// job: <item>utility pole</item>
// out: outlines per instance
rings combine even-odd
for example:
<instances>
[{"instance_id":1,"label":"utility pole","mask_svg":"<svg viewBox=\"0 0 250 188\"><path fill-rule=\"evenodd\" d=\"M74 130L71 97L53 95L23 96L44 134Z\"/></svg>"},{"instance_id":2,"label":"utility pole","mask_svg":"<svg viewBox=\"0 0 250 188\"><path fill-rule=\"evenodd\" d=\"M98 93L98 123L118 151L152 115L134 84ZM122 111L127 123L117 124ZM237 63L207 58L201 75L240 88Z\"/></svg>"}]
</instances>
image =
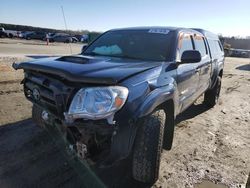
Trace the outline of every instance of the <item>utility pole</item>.
<instances>
[{"instance_id":1,"label":"utility pole","mask_svg":"<svg viewBox=\"0 0 250 188\"><path fill-rule=\"evenodd\" d=\"M68 30L67 27L66 19L65 16L63 7L61 4L61 8L63 16L65 26L66 32ZM72 55L72 50L70 42L69 41L70 52Z\"/></svg>"}]
</instances>

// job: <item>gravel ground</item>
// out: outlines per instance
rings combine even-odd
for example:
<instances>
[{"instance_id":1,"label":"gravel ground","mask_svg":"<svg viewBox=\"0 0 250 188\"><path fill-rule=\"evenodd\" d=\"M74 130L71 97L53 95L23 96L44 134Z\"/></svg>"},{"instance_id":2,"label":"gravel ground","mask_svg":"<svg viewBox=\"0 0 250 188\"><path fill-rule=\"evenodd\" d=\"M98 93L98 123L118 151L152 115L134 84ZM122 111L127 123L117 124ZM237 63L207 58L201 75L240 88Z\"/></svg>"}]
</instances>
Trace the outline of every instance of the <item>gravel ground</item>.
<instances>
[{"instance_id":1,"label":"gravel ground","mask_svg":"<svg viewBox=\"0 0 250 188\"><path fill-rule=\"evenodd\" d=\"M206 187L215 187L215 184L221 183L223 187L245 187L250 171L250 76L250 63L249 59L234 58L226 58L225 68L222 83L222 91L220 100L218 105L211 109L207 109L202 103L202 98L177 118L177 122L173 148L171 151L164 151L161 160L160 178L152 187L186 188L199 187L203 186L198 184L203 182ZM23 61L30 58L25 57L0 57L0 142L1 146L0 151L0 187L81 187L84 180L80 178L71 166L67 164L67 159L61 155L57 147L48 136L47 133L35 126L29 118L31 117L31 104L24 98L22 88L19 83L22 78L22 71L13 71L10 64L14 61ZM123 166L119 166L104 172L97 172L105 183L110 187L145 187L134 182L129 175L129 168L124 162Z\"/></svg>"}]
</instances>

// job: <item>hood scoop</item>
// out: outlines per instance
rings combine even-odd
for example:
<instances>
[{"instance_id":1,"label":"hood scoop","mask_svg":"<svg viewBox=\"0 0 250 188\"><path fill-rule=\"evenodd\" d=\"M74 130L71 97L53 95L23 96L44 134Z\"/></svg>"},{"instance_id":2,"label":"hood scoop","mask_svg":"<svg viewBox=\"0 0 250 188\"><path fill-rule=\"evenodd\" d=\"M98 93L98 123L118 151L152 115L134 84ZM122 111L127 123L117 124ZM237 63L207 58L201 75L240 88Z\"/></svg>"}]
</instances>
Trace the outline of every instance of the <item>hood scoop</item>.
<instances>
[{"instance_id":1,"label":"hood scoop","mask_svg":"<svg viewBox=\"0 0 250 188\"><path fill-rule=\"evenodd\" d=\"M68 62L74 63L81 64L89 63L91 59L88 58L83 56L63 56L55 60L59 61Z\"/></svg>"}]
</instances>

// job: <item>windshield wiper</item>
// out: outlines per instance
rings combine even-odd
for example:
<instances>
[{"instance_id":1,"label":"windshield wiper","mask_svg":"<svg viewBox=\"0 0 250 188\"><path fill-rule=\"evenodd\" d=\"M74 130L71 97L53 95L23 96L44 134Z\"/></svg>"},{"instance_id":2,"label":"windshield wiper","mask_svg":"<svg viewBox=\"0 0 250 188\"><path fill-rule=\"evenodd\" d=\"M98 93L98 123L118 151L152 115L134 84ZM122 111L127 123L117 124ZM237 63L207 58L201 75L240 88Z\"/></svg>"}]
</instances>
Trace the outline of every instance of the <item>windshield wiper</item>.
<instances>
[{"instance_id":1,"label":"windshield wiper","mask_svg":"<svg viewBox=\"0 0 250 188\"><path fill-rule=\"evenodd\" d=\"M88 53L84 53L81 55L86 55L95 56L102 55L94 52L90 52Z\"/></svg>"},{"instance_id":2,"label":"windshield wiper","mask_svg":"<svg viewBox=\"0 0 250 188\"><path fill-rule=\"evenodd\" d=\"M110 55L110 57L124 58L129 59L141 60L145 60L142 58L129 56L127 55Z\"/></svg>"}]
</instances>

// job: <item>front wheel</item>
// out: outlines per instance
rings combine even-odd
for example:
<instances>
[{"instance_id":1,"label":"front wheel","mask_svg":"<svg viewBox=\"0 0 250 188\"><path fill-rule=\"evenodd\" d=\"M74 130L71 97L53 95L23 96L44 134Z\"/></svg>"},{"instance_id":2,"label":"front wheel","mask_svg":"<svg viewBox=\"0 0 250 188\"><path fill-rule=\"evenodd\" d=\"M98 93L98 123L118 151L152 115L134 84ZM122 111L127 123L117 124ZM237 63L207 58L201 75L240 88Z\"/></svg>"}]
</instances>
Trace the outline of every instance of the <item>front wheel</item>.
<instances>
[{"instance_id":1,"label":"front wheel","mask_svg":"<svg viewBox=\"0 0 250 188\"><path fill-rule=\"evenodd\" d=\"M137 131L137 135L135 141L132 159L132 170L133 178L141 182L148 183L154 183L158 179L159 173L160 160L161 156L163 140L164 130L166 118L166 114L164 110L160 109L142 119L139 123L139 127Z\"/></svg>"},{"instance_id":2,"label":"front wheel","mask_svg":"<svg viewBox=\"0 0 250 188\"><path fill-rule=\"evenodd\" d=\"M215 86L210 90L206 91L204 97L204 103L209 107L214 107L217 103L219 98L221 87L221 77L218 76Z\"/></svg>"}]
</instances>

